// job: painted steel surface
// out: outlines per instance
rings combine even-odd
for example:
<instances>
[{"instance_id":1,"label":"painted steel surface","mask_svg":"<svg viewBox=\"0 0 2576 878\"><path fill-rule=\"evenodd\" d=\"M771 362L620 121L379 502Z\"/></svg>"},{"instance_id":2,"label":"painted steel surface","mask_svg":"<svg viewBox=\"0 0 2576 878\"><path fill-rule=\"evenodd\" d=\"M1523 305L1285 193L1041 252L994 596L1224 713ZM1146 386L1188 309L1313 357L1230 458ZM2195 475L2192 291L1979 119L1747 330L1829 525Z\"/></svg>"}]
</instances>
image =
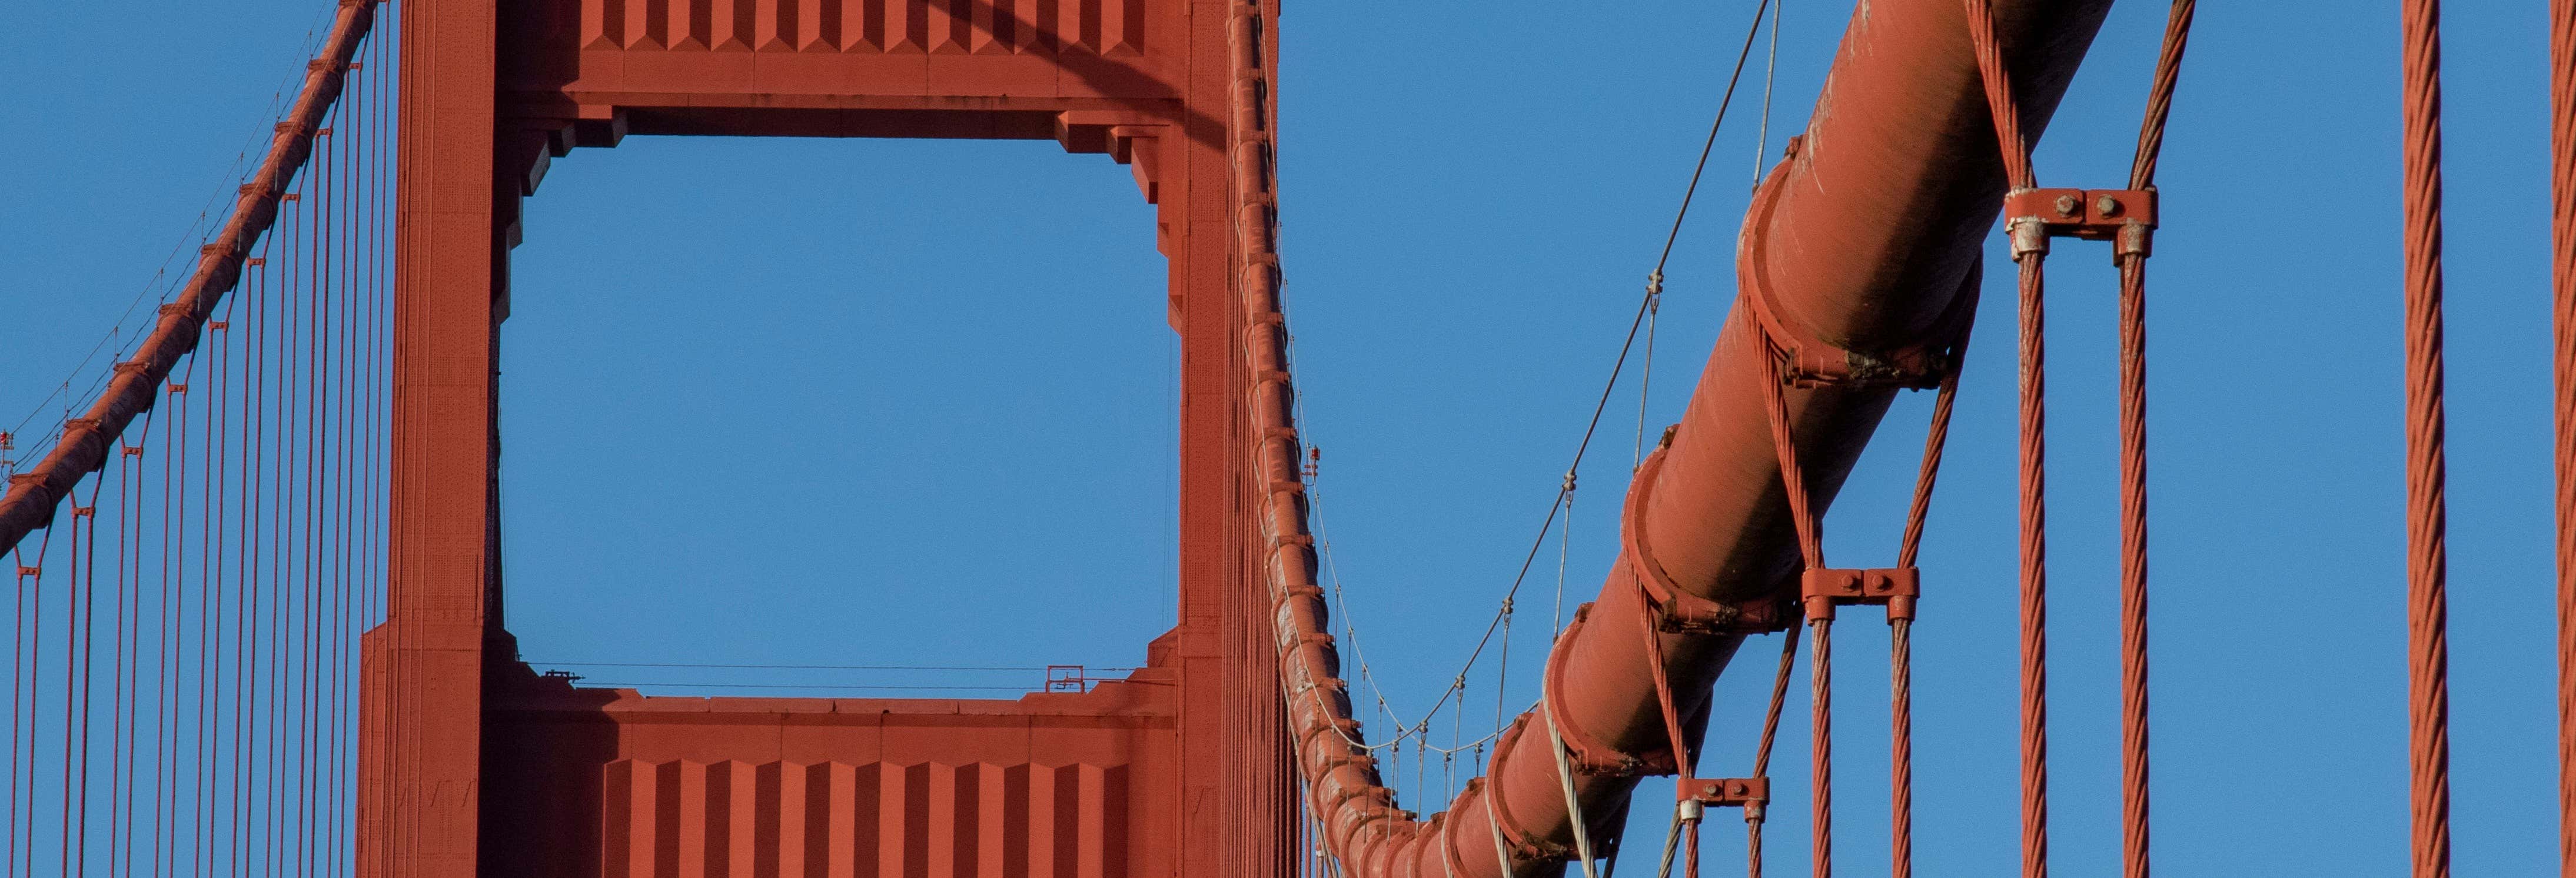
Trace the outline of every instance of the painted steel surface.
<instances>
[{"instance_id":1,"label":"painted steel surface","mask_svg":"<svg viewBox=\"0 0 2576 878\"><path fill-rule=\"evenodd\" d=\"M1014 771L1123 769L1124 794L1099 797L1075 826L1083 853L1084 874L1272 875L1293 868L1298 834L1286 737L1258 594L1247 585L1255 551L1238 497L1246 470L1235 244L1227 113L1234 82L1224 66L1233 3L1222 0L538 0L411 0L399 6L404 27L401 281L397 290L393 621L369 636L366 875L599 874L594 861L558 859L558 841L610 824L597 852L625 865L614 874L657 874L670 846L738 823L706 819L688 833L664 825L660 784L636 788L637 772L703 780L711 765L824 772L827 796L850 792L869 770L894 791L917 765L990 766L1005 785ZM1148 661L1161 720L1072 731L1042 723L1026 728L1025 753L1004 758L943 751L893 758L872 749L865 735L822 736L801 755L777 755L765 743L834 711L863 710L894 724L990 713L991 702L687 699L727 722L638 724L639 706L666 700L565 694L532 726L510 699L525 671L499 615L494 335L510 304L508 253L520 240L521 203L574 147L611 147L627 135L1046 138L1129 165L1144 198L1158 206L1153 240L1170 261L1167 311L1181 341L1180 620ZM553 749L565 724L662 742L673 757ZM1001 821L972 845L980 853L1041 813L976 809L970 822ZM829 844L856 844L857 805L799 811L823 817ZM553 804L596 801L623 777L626 820ZM1102 737L1136 756L1123 763L1066 755ZM927 866L887 836L880 847L910 872ZM570 765L531 781L530 766L550 753ZM968 822L918 823L952 839ZM648 830L633 806L650 799Z\"/></svg>"},{"instance_id":2,"label":"painted steel surface","mask_svg":"<svg viewBox=\"0 0 2576 878\"><path fill-rule=\"evenodd\" d=\"M1766 185L1778 199L1746 220L1738 255L1752 284L1766 284L1780 318L1799 336L1866 354L1907 348L1925 341L1967 286L2006 184L1961 5L1947 0L1868 3L1846 33L1809 128ZM1551 653L1548 693L1579 766L1573 780L1595 839L1616 833L1609 821L1649 763L1669 759L1638 620L1649 613L1631 579L1637 545L1653 546L1652 566L1693 597L1749 608L1795 595L1796 550L1758 387L1766 355L1747 309L1738 308L1725 327L1657 473L1634 489L1648 494L1608 584ZM1366 763L1343 752L1305 754L1311 789L1335 844L1356 875L1506 875L1571 856L1572 826L1555 766L1526 714L1498 745L1492 777L1475 782L1442 816L1416 823L1384 807ZM2025 131L2041 131L2105 15L2109 3L1996 3L1997 33L2014 72ZM1895 394L1890 388L1792 388L1787 401L1812 495L1828 503ZM1665 666L1686 716L1705 717L1707 689L1743 638L1667 632L1660 635ZM1294 715L1303 742L1329 741L1320 730L1339 717Z\"/></svg>"}]
</instances>

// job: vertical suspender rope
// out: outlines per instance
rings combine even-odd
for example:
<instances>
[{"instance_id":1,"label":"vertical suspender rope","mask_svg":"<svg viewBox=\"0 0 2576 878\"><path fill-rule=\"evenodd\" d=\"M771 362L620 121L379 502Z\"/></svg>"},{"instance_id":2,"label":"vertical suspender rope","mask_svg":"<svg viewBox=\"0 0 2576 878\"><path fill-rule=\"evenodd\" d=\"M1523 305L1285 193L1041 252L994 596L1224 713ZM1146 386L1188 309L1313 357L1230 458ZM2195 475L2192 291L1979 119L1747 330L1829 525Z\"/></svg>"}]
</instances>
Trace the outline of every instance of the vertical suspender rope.
<instances>
[{"instance_id":1,"label":"vertical suspender rope","mask_svg":"<svg viewBox=\"0 0 2576 878\"><path fill-rule=\"evenodd\" d=\"M1891 740L1891 871L1894 878L1910 878L1912 871L1912 800L1910 660L1910 631L1914 616L1915 601L1891 599L1888 610L1890 632ZM1914 492L1900 541L1897 568L1916 568L1929 504L1944 454L1961 369L1964 365L1968 336L1964 331L1952 348L1950 367L1938 386Z\"/></svg>"},{"instance_id":2,"label":"vertical suspender rope","mask_svg":"<svg viewBox=\"0 0 2576 878\"><path fill-rule=\"evenodd\" d=\"M2443 367L2439 0L2406 0L2402 7L2403 79L2402 120L2406 485L2408 517L2408 625L2410 790L2412 874L2419 878L2449 875L2445 503Z\"/></svg>"},{"instance_id":3,"label":"vertical suspender rope","mask_svg":"<svg viewBox=\"0 0 2576 878\"><path fill-rule=\"evenodd\" d=\"M1813 870L1820 877L1831 872L1831 724L1832 676L1830 631L1836 604L1858 600L1811 590L1807 582L1826 572L1819 521L1815 519L1796 450L1785 394L1792 377L1782 368L1791 343L1770 335L1774 319L1766 315L1758 322L1765 327L1765 390L1767 415L1790 514L1800 543L1802 605L1816 648L1811 658ZM1959 368L1967 346L1964 324L1942 359L1924 452L1899 545L1896 570L1867 572L1907 576L1907 587L1866 601L1885 603L1890 627L1892 872L1900 877L1911 875L1910 629L1918 601L1913 584L1920 542L1953 411ZM1782 691L1775 691L1772 717L1757 762L1757 774L1763 770ZM1785 654L1778 687L1785 687L1788 666ZM1758 294L1747 299L1756 309L1764 307ZM1975 296L1973 282L1961 295ZM1961 311L1973 313L1972 298ZM1833 571L1844 576L1862 571Z\"/></svg>"},{"instance_id":4,"label":"vertical suspender rope","mask_svg":"<svg viewBox=\"0 0 2576 878\"><path fill-rule=\"evenodd\" d=\"M1540 714L1545 718L1551 752L1566 806L1579 864L1586 878L1600 878L1585 816L1574 785L1568 749L1557 721L1548 678L1542 674ZM1563 634L1562 602L1574 500L1578 482L1576 470L1570 468L1564 476L1560 498L1564 514L1560 518L1560 553L1551 623L1551 643ZM1648 303L1649 312L1654 311L1659 294L1650 288ZM1641 424L1643 400L1641 395Z\"/></svg>"},{"instance_id":5,"label":"vertical suspender rope","mask_svg":"<svg viewBox=\"0 0 2576 878\"><path fill-rule=\"evenodd\" d=\"M2147 464L2144 297L2145 265L2151 250L2147 228L2134 222L2123 226L2114 246L2119 272L2119 425L2122 544L2120 602L2122 727L2123 857L2125 878L2149 878L2150 824L2148 650ZM2151 190L2195 6L2194 0L2175 0L2170 9L2129 181L2131 190Z\"/></svg>"},{"instance_id":6,"label":"vertical suspender rope","mask_svg":"<svg viewBox=\"0 0 2576 878\"><path fill-rule=\"evenodd\" d=\"M2148 664L2144 305L2144 264L2151 251L2153 177L2194 10L2194 0L2176 0L2171 7L2128 184L2149 214L2142 217L2125 199L2104 193L2098 206L2082 206L2084 197L2057 198L2058 221L2089 226L2070 235L2112 238L2119 272L2119 420L2121 523L2120 595L2123 873L2129 878L2149 875ZM2021 530L2023 875L2036 878L2047 873L2047 823L2044 288L2042 268L2052 230L2045 219L2008 201L2006 223L2019 276ZM2035 188L2029 150L1994 33L1990 0L1966 0L1967 17L2011 191L2018 196Z\"/></svg>"},{"instance_id":7,"label":"vertical suspender rope","mask_svg":"<svg viewBox=\"0 0 2576 878\"><path fill-rule=\"evenodd\" d=\"M2043 878L2047 873L2047 732L2046 728L2044 334L2042 263L2047 250L2046 232L2035 219L2007 217L2012 253L2018 267L2020 399L2018 408L2020 493L2021 807L2022 871L2024 878ZM1968 25L2011 190L2034 187L2027 145L1995 35L1991 0L1964 0Z\"/></svg>"},{"instance_id":8,"label":"vertical suspender rope","mask_svg":"<svg viewBox=\"0 0 2576 878\"><path fill-rule=\"evenodd\" d=\"M1811 673L1811 857L1813 874L1822 878L1831 874L1831 711L1830 609L1821 613L1810 607L1807 615L1814 643ZM1820 538L1798 461L1783 386L1786 379L1778 359L1766 352L1762 358L1765 369L1764 391L1772 440L1804 570L1819 570L1825 567Z\"/></svg>"},{"instance_id":9,"label":"vertical suspender rope","mask_svg":"<svg viewBox=\"0 0 2576 878\"><path fill-rule=\"evenodd\" d=\"M121 452L117 457L118 487L114 526L117 569L113 586L109 685L106 770L105 871L112 878L120 874L120 853L131 818L124 810L123 787L127 780L128 730L133 717L127 707L131 692L128 685L129 617L133 613L129 595L136 583L130 573L139 560L134 553L137 542L129 525L139 527L141 515L135 514L140 503L140 448L130 443L140 437L120 437Z\"/></svg>"},{"instance_id":10,"label":"vertical suspender rope","mask_svg":"<svg viewBox=\"0 0 2576 878\"><path fill-rule=\"evenodd\" d=\"M1756 753L1750 778L1767 779L1767 768L1782 712L1800 638L1792 634L1782 638L1782 650L1762 731L1758 739ZM1687 840L1687 874L1696 878L1698 866L1698 824L1704 811L1694 799L1677 810L1676 833L1667 839L1658 878L1670 878L1676 840ZM1762 826L1765 820L1765 802L1755 801L1745 804L1744 811L1747 828L1747 878L1763 878Z\"/></svg>"},{"instance_id":11,"label":"vertical suspender rope","mask_svg":"<svg viewBox=\"0 0 2576 878\"><path fill-rule=\"evenodd\" d=\"M9 805L6 862L13 872L21 872L19 855L21 814L32 817L34 810L33 723L36 717L34 676L40 666L42 571L53 530L49 529L39 541L35 565L26 564L23 544L12 549L16 586L12 641L12 670L9 743ZM26 731L30 756L23 761L19 756L22 728ZM34 829L30 821L25 841L32 853ZM32 635L28 621L32 601L36 620ZM21 764L28 794L21 799ZM27 691L23 709L20 692ZM32 874L32 867L22 871Z\"/></svg>"},{"instance_id":12,"label":"vertical suspender rope","mask_svg":"<svg viewBox=\"0 0 2576 878\"><path fill-rule=\"evenodd\" d=\"M2562 878L2576 878L2576 0L2550 0L2548 15L2550 26L2550 96L2552 112L2551 179L2553 286L2556 520L2559 690L2559 759L2560 857Z\"/></svg>"},{"instance_id":13,"label":"vertical suspender rope","mask_svg":"<svg viewBox=\"0 0 2576 878\"><path fill-rule=\"evenodd\" d=\"M1554 708L1552 704L1542 704L1541 711L1545 718L1552 753L1566 804L1576 846L1578 861L1586 878L1599 878L1585 817L1576 794L1567 748L1554 716ZM1546 687L1543 682L1542 691L1544 696Z\"/></svg>"},{"instance_id":14,"label":"vertical suspender rope","mask_svg":"<svg viewBox=\"0 0 2576 878\"><path fill-rule=\"evenodd\" d=\"M1661 640L1657 635L1655 617L1651 612L1639 615L1646 651L1647 661L1668 743L1680 784L1687 786L1693 778L1692 763L1665 667ZM1695 877L1697 873L1696 827L1685 827L1692 846L1687 862L1688 874ZM1645 606L1653 606L1653 598L1641 580L1632 579Z\"/></svg>"},{"instance_id":15,"label":"vertical suspender rope","mask_svg":"<svg viewBox=\"0 0 2576 878\"><path fill-rule=\"evenodd\" d=\"M1782 650L1776 671L1763 729L1758 741L1753 776L1767 779L1767 769L1775 741L1800 640L1793 631L1782 637ZM1758 806L1747 809L1748 835L1748 878L1763 878L1763 847L1762 828L1767 816L1767 806Z\"/></svg>"}]
</instances>

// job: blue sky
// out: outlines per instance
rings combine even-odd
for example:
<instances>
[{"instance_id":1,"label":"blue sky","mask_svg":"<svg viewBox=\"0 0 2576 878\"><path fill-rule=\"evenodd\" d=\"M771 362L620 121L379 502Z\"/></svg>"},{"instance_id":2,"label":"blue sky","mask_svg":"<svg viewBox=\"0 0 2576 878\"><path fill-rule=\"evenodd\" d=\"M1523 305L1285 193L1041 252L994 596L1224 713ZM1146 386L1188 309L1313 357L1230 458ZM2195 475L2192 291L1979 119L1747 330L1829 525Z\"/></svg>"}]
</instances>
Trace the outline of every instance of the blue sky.
<instances>
[{"instance_id":1,"label":"blue sky","mask_svg":"<svg viewBox=\"0 0 2576 878\"><path fill-rule=\"evenodd\" d=\"M639 139L559 160L531 210L503 343L508 617L538 661L1128 667L1173 619L1174 358L1148 213L1123 167L1052 143ZM2157 857L2171 875L2401 875L2405 849L2395 3L2204 6L2161 174L2166 214L2151 278ZM1367 660L1398 714L1411 718L1454 676L1544 515L1674 208L1750 2L1510 8L1445 0L1371 5L1304 0L1282 21L1283 239L1309 436L1325 450L1319 501ZM2447 29L2455 837L2460 875L2542 875L2553 850L2543 2L2454 3ZM250 0L228 4L58 5L17 13L0 41L2 184L21 206L0 221L0 421L14 422L70 373L232 180L327 2ZM1924 553L1928 598L1917 634L1918 858L1927 874L1997 874L2014 856L2013 476L2010 297L1989 295ZM2062 876L2116 873L2112 274L2102 245L2067 245L2051 263L2055 862ZM1757 102L1738 101L1668 275L1648 429L1674 420L1732 295L1731 244L1756 161ZM2103 185L2124 173L2163 5L2119 4L2037 155L2043 184ZM1884 868L1883 646L1869 625L1840 638L1839 861L1856 875ZM1828 520L1836 556L1869 560L1893 545L1929 398L1902 400ZM1635 396L1627 384L1575 505L1566 603L1590 598L1611 555ZM1788 2L1768 149L1801 126L1850 6ZM1027 686L1035 673L643 671L613 677L600 681ZM1708 771L1733 774L1749 756L1770 646L1756 643L1722 683ZM1534 697L1541 601L1523 595L1507 698L1515 711ZM1803 870L1804 794L1790 793L1773 822L1772 868ZM1803 711L1792 703L1775 783L1803 791ZM1491 724L1491 664L1477 668L1465 735ZM1406 763L1406 805L1431 810L1446 798L1436 761L1418 788ZM1710 832L1713 860L1735 862L1737 832ZM1641 802L1636 842L1660 836L1658 810Z\"/></svg>"}]
</instances>

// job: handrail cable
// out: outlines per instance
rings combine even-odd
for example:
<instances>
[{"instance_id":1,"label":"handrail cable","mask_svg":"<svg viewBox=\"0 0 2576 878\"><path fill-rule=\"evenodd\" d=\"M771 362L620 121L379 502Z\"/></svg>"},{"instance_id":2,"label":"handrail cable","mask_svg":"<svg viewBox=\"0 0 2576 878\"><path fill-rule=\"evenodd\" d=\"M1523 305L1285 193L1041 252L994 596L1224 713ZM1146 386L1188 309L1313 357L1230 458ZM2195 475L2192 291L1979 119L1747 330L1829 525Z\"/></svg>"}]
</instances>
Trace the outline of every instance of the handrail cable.
<instances>
[{"instance_id":1,"label":"handrail cable","mask_svg":"<svg viewBox=\"0 0 2576 878\"><path fill-rule=\"evenodd\" d=\"M1660 298L1662 275L1692 204L1715 141L1761 31L1762 17L1772 9L1771 0L1759 0L1723 94L1650 277L1648 292L1641 298L1609 375L1567 470L1569 481L1583 461L1642 329ZM1453 680L1473 669L1508 621L1510 605L1570 499L1571 486L1561 486L1500 605ZM1390 746L1427 729L1430 721L1452 698L1463 695L1463 685L1453 682L1417 721L1397 724L1397 738L1372 746L1336 728L1336 735L1352 747L1372 751ZM1364 681L1384 704L1384 694L1356 647L1352 655ZM1309 515L1320 522L1320 497L1309 491ZM1294 376L1295 335L1290 333L1287 348L1290 374ZM1300 424L1308 422L1301 394L1293 402ZM1316 525L1318 555L1328 555L1320 523ZM1340 601L1337 572L1326 559L1327 575L1334 580L1337 605ZM1493 739L1499 730L1469 744L1474 746ZM1350 624L1346 606L1339 606L1346 626ZM1281 285L1283 300L1287 286L1283 278ZM1445 755L1455 751L1432 747Z\"/></svg>"},{"instance_id":2,"label":"handrail cable","mask_svg":"<svg viewBox=\"0 0 2576 878\"><path fill-rule=\"evenodd\" d=\"M5 435L22 436L25 428L67 393L82 374L91 369L100 351L117 341L144 299L158 289L160 302L165 302L186 278L169 278L171 265L189 248L192 239L200 246L209 240L208 233L217 227L215 210L231 190L219 189L208 197L189 226L113 324L47 395L35 403ZM284 118L290 87L298 87L306 75L300 70L284 77L272 92L266 123L256 127L246 138L224 175L239 183L248 181L244 169L250 166L252 151L267 139L274 122ZM304 37L302 55L310 58L318 52L325 27L337 18L336 8L317 16ZM34 442L18 449L21 461L31 454L39 457L59 437L63 426L57 422ZM102 369L86 386L82 398L93 398L114 372ZM10 472L9 461L0 461L0 473ZM121 357L130 349L122 344L115 349ZM138 334L134 340L137 344L144 334Z\"/></svg>"}]
</instances>

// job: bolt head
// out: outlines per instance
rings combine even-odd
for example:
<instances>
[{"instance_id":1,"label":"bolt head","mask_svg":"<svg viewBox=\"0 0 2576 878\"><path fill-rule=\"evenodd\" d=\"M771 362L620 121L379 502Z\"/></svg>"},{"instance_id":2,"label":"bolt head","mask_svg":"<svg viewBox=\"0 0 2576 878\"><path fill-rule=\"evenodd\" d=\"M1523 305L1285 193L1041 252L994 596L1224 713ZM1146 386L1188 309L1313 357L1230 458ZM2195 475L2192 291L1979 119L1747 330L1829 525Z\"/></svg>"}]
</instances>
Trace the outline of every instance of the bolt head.
<instances>
[{"instance_id":1,"label":"bolt head","mask_svg":"<svg viewBox=\"0 0 2576 878\"><path fill-rule=\"evenodd\" d=\"M2080 206L2080 202L2076 197L2069 195L2061 195L2055 200L2054 205L2059 215L2068 217L2075 216Z\"/></svg>"},{"instance_id":2,"label":"bolt head","mask_svg":"<svg viewBox=\"0 0 2576 878\"><path fill-rule=\"evenodd\" d=\"M2106 218L2119 216L2121 212L2121 202L2115 197L2107 194L2098 197L2095 204L2095 211Z\"/></svg>"}]
</instances>

